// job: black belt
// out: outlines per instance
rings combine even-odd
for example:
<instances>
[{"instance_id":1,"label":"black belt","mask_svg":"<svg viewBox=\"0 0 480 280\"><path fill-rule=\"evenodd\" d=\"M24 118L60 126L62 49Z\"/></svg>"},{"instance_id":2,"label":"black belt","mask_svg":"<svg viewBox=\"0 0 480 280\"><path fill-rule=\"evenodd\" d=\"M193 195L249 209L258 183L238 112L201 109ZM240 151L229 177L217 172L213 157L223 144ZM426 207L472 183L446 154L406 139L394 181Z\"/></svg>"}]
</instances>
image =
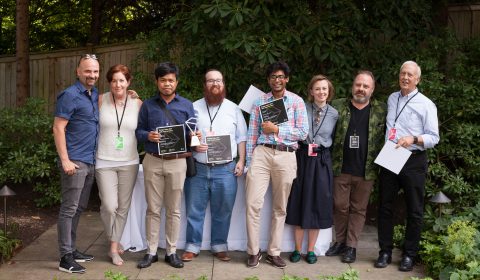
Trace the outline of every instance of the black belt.
<instances>
[{"instance_id":1,"label":"black belt","mask_svg":"<svg viewBox=\"0 0 480 280\"><path fill-rule=\"evenodd\" d=\"M419 155L425 153L425 150L420 150L416 149L418 150L411 150L409 151L413 154L411 155Z\"/></svg>"},{"instance_id":2,"label":"black belt","mask_svg":"<svg viewBox=\"0 0 480 280\"><path fill-rule=\"evenodd\" d=\"M265 144L260 144L266 147L274 149L279 151L294 152L297 150L289 146L281 145Z\"/></svg>"},{"instance_id":3,"label":"black belt","mask_svg":"<svg viewBox=\"0 0 480 280\"><path fill-rule=\"evenodd\" d=\"M211 167L216 167L226 165L231 163L232 161L227 162L215 163L203 163L196 161L196 163L197 163Z\"/></svg>"},{"instance_id":4,"label":"black belt","mask_svg":"<svg viewBox=\"0 0 480 280\"><path fill-rule=\"evenodd\" d=\"M160 158L166 160L170 160L184 158L192 156L192 153L190 152L184 152L186 153L181 153L171 154L161 155L154 153L148 153L151 155L155 157Z\"/></svg>"}]
</instances>

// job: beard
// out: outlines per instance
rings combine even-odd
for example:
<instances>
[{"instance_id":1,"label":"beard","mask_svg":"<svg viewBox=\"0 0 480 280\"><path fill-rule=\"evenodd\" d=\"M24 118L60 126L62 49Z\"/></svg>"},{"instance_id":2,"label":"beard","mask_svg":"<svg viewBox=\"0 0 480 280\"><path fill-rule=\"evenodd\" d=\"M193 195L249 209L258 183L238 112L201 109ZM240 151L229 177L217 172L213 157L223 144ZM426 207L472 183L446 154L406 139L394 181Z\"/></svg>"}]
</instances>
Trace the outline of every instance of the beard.
<instances>
[{"instance_id":1,"label":"beard","mask_svg":"<svg viewBox=\"0 0 480 280\"><path fill-rule=\"evenodd\" d=\"M212 90L206 87L204 87L204 97L208 105L214 106L218 105L223 102L223 101L226 96L226 91L225 87L218 93L212 93Z\"/></svg>"},{"instance_id":2,"label":"beard","mask_svg":"<svg viewBox=\"0 0 480 280\"><path fill-rule=\"evenodd\" d=\"M364 104L368 102L369 102L370 98L370 95L359 95L353 94L352 98L355 102L360 104Z\"/></svg>"}]
</instances>

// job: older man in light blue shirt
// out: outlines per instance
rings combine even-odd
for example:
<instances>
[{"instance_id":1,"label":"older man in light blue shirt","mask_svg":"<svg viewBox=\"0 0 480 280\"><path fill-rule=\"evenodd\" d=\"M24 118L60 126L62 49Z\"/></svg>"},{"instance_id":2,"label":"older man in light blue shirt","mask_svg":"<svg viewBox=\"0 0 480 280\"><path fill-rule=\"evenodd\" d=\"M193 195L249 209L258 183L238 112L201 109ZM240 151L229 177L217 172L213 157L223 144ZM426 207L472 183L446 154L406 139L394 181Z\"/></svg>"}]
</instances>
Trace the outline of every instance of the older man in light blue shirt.
<instances>
[{"instance_id":1,"label":"older man in light blue shirt","mask_svg":"<svg viewBox=\"0 0 480 280\"><path fill-rule=\"evenodd\" d=\"M390 263L393 246L393 223L394 201L400 188L403 189L406 202L407 216L407 222L402 259L398 270L405 271L412 270L418 250L423 221L423 213L426 177L427 173L427 155L425 150L434 147L439 141L439 133L437 111L435 104L417 89L421 74L421 68L413 61L406 61L400 69L399 82L401 90L390 95L388 99L388 106L386 140L396 142L397 146L407 148L412 154L398 175L384 168L380 172L380 200L378 216L378 234L380 249L380 254L374 266L378 268L384 268Z\"/></svg>"},{"instance_id":2,"label":"older man in light blue shirt","mask_svg":"<svg viewBox=\"0 0 480 280\"><path fill-rule=\"evenodd\" d=\"M225 98L226 92L222 73L217 70L210 70L205 73L204 88L204 97L193 104L197 117L197 127L205 137L226 135L230 136L231 153L224 157L218 153L213 161L207 159L207 152L213 148L207 145L204 138L201 145L194 148L194 156L196 163L197 174L193 177L187 178L184 189L187 219L186 240L185 252L182 256L182 261L190 261L199 254L202 242L205 213L208 204L210 200L211 222L211 234L210 245L212 253L221 261L229 261L227 241L232 213L237 191L237 177L243 174L246 151L247 129L245 120L238 106ZM234 159L238 156L238 162Z\"/></svg>"}]
</instances>

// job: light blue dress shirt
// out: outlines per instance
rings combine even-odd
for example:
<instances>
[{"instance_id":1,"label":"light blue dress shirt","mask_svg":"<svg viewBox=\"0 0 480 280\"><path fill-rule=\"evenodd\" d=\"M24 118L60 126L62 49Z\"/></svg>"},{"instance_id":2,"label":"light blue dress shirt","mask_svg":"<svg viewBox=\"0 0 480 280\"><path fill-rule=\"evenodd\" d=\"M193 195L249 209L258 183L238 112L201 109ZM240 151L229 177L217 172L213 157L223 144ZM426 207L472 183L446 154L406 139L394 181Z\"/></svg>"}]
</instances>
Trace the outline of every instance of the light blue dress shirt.
<instances>
[{"instance_id":1,"label":"light blue dress shirt","mask_svg":"<svg viewBox=\"0 0 480 280\"><path fill-rule=\"evenodd\" d=\"M202 141L205 141L205 136L209 136L210 125L216 136L217 135L230 135L232 154L233 159L237 157L237 146L239 143L247 141L247 127L246 122L241 111L237 105L229 100L224 99L221 105L207 107L204 97L202 99L195 101L193 104L197 121L197 129L201 131L202 135ZM207 163L206 152L198 153L194 151L193 154L195 160L201 163ZM210 117L212 117L213 121L212 123ZM210 116L209 115L208 110L210 111Z\"/></svg>"},{"instance_id":2,"label":"light blue dress shirt","mask_svg":"<svg viewBox=\"0 0 480 280\"><path fill-rule=\"evenodd\" d=\"M407 149L412 150L423 150L434 147L439 141L439 129L438 124L437 109L434 103L428 98L416 89L406 96L402 96L400 91L392 93L389 97L387 102L388 106L386 138L388 142L388 133L393 126L396 130L396 138L392 141L397 142L399 138L406 136L421 136L424 144L423 146L413 144Z\"/></svg>"}]
</instances>

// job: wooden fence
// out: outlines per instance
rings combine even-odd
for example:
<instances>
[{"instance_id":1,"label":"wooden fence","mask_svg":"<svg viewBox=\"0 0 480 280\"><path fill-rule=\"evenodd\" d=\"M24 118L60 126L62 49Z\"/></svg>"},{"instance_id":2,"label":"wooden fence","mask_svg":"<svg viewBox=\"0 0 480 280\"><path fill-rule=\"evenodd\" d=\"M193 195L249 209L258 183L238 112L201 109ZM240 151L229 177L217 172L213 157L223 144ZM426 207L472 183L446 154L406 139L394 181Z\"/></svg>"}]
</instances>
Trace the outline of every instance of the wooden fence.
<instances>
[{"instance_id":1,"label":"wooden fence","mask_svg":"<svg viewBox=\"0 0 480 280\"><path fill-rule=\"evenodd\" d=\"M453 5L449 6L448 11L448 25L455 33L457 38L461 40L480 36L480 3L476 4L465 4Z\"/></svg>"},{"instance_id":2,"label":"wooden fence","mask_svg":"<svg viewBox=\"0 0 480 280\"><path fill-rule=\"evenodd\" d=\"M76 76L75 72L80 55L87 53L95 53L99 59L101 72L97 86L100 92L104 92L108 90L108 84L105 77L106 71L109 67L118 63L124 64L130 67L132 72L136 71L148 74L151 73L153 78L153 64L137 59L141 53L144 43L124 43L120 44L93 47L79 48L30 54L30 97L42 97L47 101L49 113L53 111L57 94L63 89L75 82ZM0 58L0 108L14 108L16 99L16 61L15 56L5 56Z\"/></svg>"}]
</instances>

